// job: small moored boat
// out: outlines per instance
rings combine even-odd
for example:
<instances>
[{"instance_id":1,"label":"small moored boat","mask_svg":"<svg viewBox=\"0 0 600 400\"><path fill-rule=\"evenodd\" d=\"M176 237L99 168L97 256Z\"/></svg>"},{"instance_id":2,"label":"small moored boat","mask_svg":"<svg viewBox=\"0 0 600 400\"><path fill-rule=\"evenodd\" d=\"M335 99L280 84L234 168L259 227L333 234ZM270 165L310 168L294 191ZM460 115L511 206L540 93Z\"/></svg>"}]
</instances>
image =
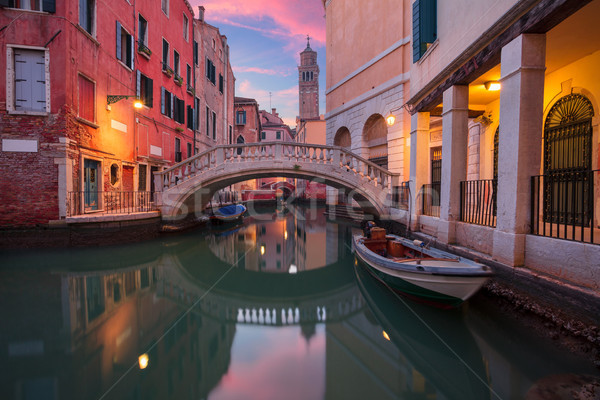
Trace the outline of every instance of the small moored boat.
<instances>
[{"instance_id":1,"label":"small moored boat","mask_svg":"<svg viewBox=\"0 0 600 400\"><path fill-rule=\"evenodd\" d=\"M242 217L246 211L246 207L241 204L234 204L222 207L216 209L213 213L213 218L223 222L227 222L236 220Z\"/></svg>"},{"instance_id":2,"label":"small moored boat","mask_svg":"<svg viewBox=\"0 0 600 400\"><path fill-rule=\"evenodd\" d=\"M355 235L353 241L355 252L358 259L364 263L375 276L393 290L412 298L441 307L450 307L457 306L477 292L492 274L491 268L468 259L456 256L440 250L426 247L421 241L412 241L396 235L386 235L385 229L374 227L365 236Z\"/></svg>"}]
</instances>

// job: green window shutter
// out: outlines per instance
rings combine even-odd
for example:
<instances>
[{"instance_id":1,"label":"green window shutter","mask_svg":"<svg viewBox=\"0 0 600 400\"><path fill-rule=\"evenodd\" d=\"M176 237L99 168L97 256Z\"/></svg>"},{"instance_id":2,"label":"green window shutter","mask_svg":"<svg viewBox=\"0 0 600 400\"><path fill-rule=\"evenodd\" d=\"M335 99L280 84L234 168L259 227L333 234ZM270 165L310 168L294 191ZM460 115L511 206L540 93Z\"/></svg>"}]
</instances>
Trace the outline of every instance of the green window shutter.
<instances>
[{"instance_id":1,"label":"green window shutter","mask_svg":"<svg viewBox=\"0 0 600 400\"><path fill-rule=\"evenodd\" d=\"M117 22L116 20L116 58L119 60L123 61L122 58L121 39L121 25L118 20Z\"/></svg>"},{"instance_id":2,"label":"green window shutter","mask_svg":"<svg viewBox=\"0 0 600 400\"><path fill-rule=\"evenodd\" d=\"M413 17L412 21L413 25L413 62L417 62L427 50L427 45L433 43L437 38L437 0L416 0L413 4Z\"/></svg>"}]
</instances>

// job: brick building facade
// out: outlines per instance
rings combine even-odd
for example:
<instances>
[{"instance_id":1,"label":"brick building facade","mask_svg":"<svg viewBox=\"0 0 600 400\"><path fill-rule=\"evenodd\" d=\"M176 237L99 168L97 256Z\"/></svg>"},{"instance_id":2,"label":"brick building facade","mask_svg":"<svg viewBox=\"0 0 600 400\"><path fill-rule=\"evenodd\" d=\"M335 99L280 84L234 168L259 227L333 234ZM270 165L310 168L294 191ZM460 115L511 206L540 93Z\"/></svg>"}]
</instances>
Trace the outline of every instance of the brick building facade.
<instances>
[{"instance_id":1,"label":"brick building facade","mask_svg":"<svg viewBox=\"0 0 600 400\"><path fill-rule=\"evenodd\" d=\"M201 9L201 19L195 20L192 8L186 0L164 0L158 3L90 1L51 1L24 3L8 0L0 2L0 51L7 56L0 58L0 69L7 72L4 79L0 78L0 185L3 189L0 195L0 226L31 226L89 212L102 212L109 204L105 192L150 192L153 187L152 172L162 169L216 143L224 143L232 130L234 81L226 38L204 22ZM223 82L208 82L205 58L213 58ZM210 107L211 124L205 124L205 107ZM141 100L141 108L133 108L135 99ZM211 140L204 140L208 127Z\"/></svg>"}]
</instances>

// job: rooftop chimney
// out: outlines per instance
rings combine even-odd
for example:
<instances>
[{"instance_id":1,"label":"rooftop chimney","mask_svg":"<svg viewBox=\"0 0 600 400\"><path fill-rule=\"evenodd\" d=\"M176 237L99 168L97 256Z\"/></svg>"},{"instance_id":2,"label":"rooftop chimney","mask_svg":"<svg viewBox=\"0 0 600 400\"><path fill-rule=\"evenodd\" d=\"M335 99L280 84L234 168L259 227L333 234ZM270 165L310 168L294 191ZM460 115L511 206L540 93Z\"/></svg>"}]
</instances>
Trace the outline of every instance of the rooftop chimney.
<instances>
[{"instance_id":1,"label":"rooftop chimney","mask_svg":"<svg viewBox=\"0 0 600 400\"><path fill-rule=\"evenodd\" d=\"M272 112L271 114L277 117L278 116L276 110L276 108L272 108Z\"/></svg>"},{"instance_id":2,"label":"rooftop chimney","mask_svg":"<svg viewBox=\"0 0 600 400\"><path fill-rule=\"evenodd\" d=\"M199 11L199 14L198 19L203 22L204 22L204 16L205 8L204 6L200 6L198 7Z\"/></svg>"}]
</instances>

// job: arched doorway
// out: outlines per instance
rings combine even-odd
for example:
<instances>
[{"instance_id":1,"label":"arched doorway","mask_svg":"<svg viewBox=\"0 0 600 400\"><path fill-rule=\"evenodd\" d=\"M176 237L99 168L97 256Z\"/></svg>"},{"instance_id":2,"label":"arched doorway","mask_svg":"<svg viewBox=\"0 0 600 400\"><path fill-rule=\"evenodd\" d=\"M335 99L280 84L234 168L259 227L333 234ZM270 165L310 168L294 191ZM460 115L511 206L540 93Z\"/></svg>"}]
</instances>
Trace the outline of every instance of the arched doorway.
<instances>
[{"instance_id":1,"label":"arched doorway","mask_svg":"<svg viewBox=\"0 0 600 400\"><path fill-rule=\"evenodd\" d=\"M332 143L336 146L339 146L346 149L350 149L351 147L351 136L349 130L345 127L341 127L337 132L334 138L334 143Z\"/></svg>"},{"instance_id":2,"label":"arched doorway","mask_svg":"<svg viewBox=\"0 0 600 400\"><path fill-rule=\"evenodd\" d=\"M592 128L593 106L590 100L583 95L574 93L560 98L550 110L545 120L544 133L544 220L548 222L581 225L588 225L591 218L593 199L593 191L591 171L592 167Z\"/></svg>"},{"instance_id":3,"label":"arched doorway","mask_svg":"<svg viewBox=\"0 0 600 400\"><path fill-rule=\"evenodd\" d=\"M374 114L367 119L363 129L363 140L368 150L368 160L378 165L386 169L387 169L388 165L387 131L387 126L384 118L379 114Z\"/></svg>"}]
</instances>

